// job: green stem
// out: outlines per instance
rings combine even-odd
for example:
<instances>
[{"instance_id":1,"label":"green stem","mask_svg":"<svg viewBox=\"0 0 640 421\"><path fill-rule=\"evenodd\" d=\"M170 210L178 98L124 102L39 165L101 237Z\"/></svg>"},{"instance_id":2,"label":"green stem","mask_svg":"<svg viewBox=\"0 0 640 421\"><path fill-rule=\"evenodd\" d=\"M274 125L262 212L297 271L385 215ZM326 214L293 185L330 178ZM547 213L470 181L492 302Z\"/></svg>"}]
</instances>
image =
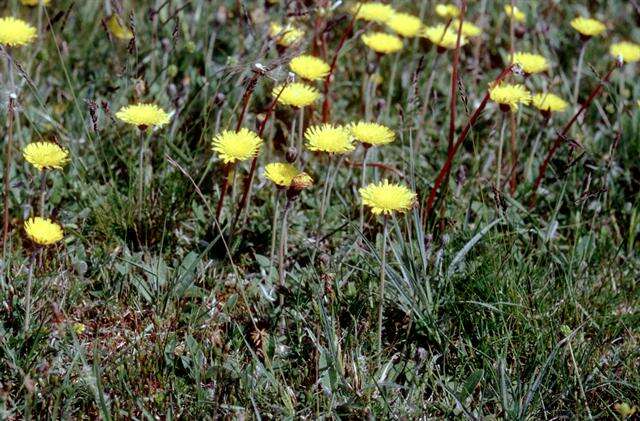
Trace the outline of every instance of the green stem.
<instances>
[{"instance_id":1,"label":"green stem","mask_svg":"<svg viewBox=\"0 0 640 421\"><path fill-rule=\"evenodd\" d=\"M277 234L277 227L276 229L279 213L279 202L281 190L277 189L275 196L275 200L273 218L271 228L272 226L272 233L270 255L269 261L271 262L271 267L269 273L269 278L271 278L272 270L275 265L274 259L275 257L275 253Z\"/></svg>"},{"instance_id":2,"label":"green stem","mask_svg":"<svg viewBox=\"0 0 640 421\"><path fill-rule=\"evenodd\" d=\"M46 185L47 175L46 170L44 167L41 172L40 192L39 211L41 217L46 217L45 212L45 205Z\"/></svg>"},{"instance_id":3,"label":"green stem","mask_svg":"<svg viewBox=\"0 0 640 421\"><path fill-rule=\"evenodd\" d=\"M25 301L25 311L24 328L24 332L28 332L30 323L30 319L32 300L31 292L32 290L32 282L34 270L36 255L37 254L33 253L30 260L28 277L27 280L26 292Z\"/></svg>"},{"instance_id":4,"label":"green stem","mask_svg":"<svg viewBox=\"0 0 640 421\"><path fill-rule=\"evenodd\" d=\"M573 97L573 102L576 103L578 102L579 92L582 70L587 43L583 42L580 50L577 68L576 78L574 86Z\"/></svg>"},{"instance_id":5,"label":"green stem","mask_svg":"<svg viewBox=\"0 0 640 421\"><path fill-rule=\"evenodd\" d=\"M503 150L504 136L506 128L507 122L507 112L502 112L502 127L501 127L499 143L497 160L496 167L496 188L500 189L501 182L502 160Z\"/></svg>"},{"instance_id":6,"label":"green stem","mask_svg":"<svg viewBox=\"0 0 640 421\"><path fill-rule=\"evenodd\" d=\"M362 164L361 183L361 187L364 188L366 183L366 175L367 155L369 148L369 146L363 144L364 148L363 159ZM359 229L360 233L364 233L364 204L365 203L361 202L360 207L360 212Z\"/></svg>"},{"instance_id":7,"label":"green stem","mask_svg":"<svg viewBox=\"0 0 640 421\"><path fill-rule=\"evenodd\" d=\"M386 259L387 217L385 214L383 221L382 249L381 254L381 269L380 273L379 296L378 318L377 331L377 358L378 366L380 366L382 357L382 328L384 304L385 285L386 265Z\"/></svg>"}]
</instances>

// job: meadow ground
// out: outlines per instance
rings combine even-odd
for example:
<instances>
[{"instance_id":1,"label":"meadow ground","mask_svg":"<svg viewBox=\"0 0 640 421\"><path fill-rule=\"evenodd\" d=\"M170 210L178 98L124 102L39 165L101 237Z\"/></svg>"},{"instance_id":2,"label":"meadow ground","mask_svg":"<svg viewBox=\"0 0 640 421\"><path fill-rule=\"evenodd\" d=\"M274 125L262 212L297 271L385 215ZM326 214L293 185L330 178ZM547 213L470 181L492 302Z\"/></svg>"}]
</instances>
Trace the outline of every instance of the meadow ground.
<instances>
[{"instance_id":1,"label":"meadow ground","mask_svg":"<svg viewBox=\"0 0 640 421\"><path fill-rule=\"evenodd\" d=\"M0 18L19 17L36 30L0 20L0 131L2 135L3 239L0 272L0 419L349 418L466 418L481 419L632 418L640 402L640 129L639 45L618 43L640 41L640 5L635 1L480 0L455 3L462 20L479 26L479 33L450 17L458 13L429 1L397 1L388 6L323 1L97 0L52 0L47 7L22 5L27 0L2 0ZM594 17L605 24L587 23L582 35L570 24L576 16ZM136 103L156 104L160 109L121 112ZM325 62L304 59L297 68L289 61L305 53ZM354 122L376 122L391 129L374 126L351 127ZM537 53L545 59L517 56L516 52ZM27 150L28 143L55 142Z\"/></svg>"}]
</instances>

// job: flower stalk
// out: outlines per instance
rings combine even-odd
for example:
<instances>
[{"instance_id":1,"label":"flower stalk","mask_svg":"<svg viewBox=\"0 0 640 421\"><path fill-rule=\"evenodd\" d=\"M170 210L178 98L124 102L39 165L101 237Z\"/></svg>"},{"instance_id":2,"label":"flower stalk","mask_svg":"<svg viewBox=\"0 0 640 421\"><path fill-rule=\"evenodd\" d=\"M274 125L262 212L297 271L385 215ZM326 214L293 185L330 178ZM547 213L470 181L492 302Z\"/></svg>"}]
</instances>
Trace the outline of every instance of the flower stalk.
<instances>
[{"instance_id":1,"label":"flower stalk","mask_svg":"<svg viewBox=\"0 0 640 421\"><path fill-rule=\"evenodd\" d=\"M379 288L379 303L378 310L377 333L377 364L380 366L382 355L382 329L384 305L385 286L386 276L386 239L388 234L387 221L388 217L384 214L383 221L383 225L381 255L381 266Z\"/></svg>"}]
</instances>

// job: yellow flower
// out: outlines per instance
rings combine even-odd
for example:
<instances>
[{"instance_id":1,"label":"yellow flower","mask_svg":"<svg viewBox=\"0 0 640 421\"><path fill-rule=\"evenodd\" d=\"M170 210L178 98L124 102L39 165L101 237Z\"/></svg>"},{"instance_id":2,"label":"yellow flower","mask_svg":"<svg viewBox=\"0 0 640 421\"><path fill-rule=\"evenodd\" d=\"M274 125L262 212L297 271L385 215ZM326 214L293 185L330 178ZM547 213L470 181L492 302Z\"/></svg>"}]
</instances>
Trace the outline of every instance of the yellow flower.
<instances>
[{"instance_id":1,"label":"yellow flower","mask_svg":"<svg viewBox=\"0 0 640 421\"><path fill-rule=\"evenodd\" d=\"M302 39L304 35L303 31L288 24L284 27L277 23L271 23L269 32L270 36L277 39L276 43L282 46L288 47L296 43Z\"/></svg>"},{"instance_id":2,"label":"yellow flower","mask_svg":"<svg viewBox=\"0 0 640 421\"><path fill-rule=\"evenodd\" d=\"M126 26L122 24L119 17L114 14L109 18L107 22L107 26L112 35L121 40L128 41L133 38L133 33Z\"/></svg>"},{"instance_id":3,"label":"yellow flower","mask_svg":"<svg viewBox=\"0 0 640 421\"><path fill-rule=\"evenodd\" d=\"M394 212L405 212L411 209L414 205L416 201L416 194L406 187L399 184L390 184L388 180L385 180L377 184L373 183L359 189L360 195L364 204L370 207L373 214L383 214L388 215Z\"/></svg>"},{"instance_id":4,"label":"yellow flower","mask_svg":"<svg viewBox=\"0 0 640 421\"><path fill-rule=\"evenodd\" d=\"M437 26L423 28L422 36L428 39L434 44L442 48L451 49L455 49L457 41L457 32L452 29L450 24L449 28L442 24L435 25ZM460 46L464 46L467 42L466 38L461 33Z\"/></svg>"},{"instance_id":5,"label":"yellow flower","mask_svg":"<svg viewBox=\"0 0 640 421\"><path fill-rule=\"evenodd\" d=\"M507 106L513 111L517 110L519 104L529 104L531 101L531 94L523 85L519 84L512 85L512 84L503 83L495 86L490 89L490 98L494 101L502 106Z\"/></svg>"},{"instance_id":6,"label":"yellow flower","mask_svg":"<svg viewBox=\"0 0 640 421\"><path fill-rule=\"evenodd\" d=\"M69 152L55 143L51 142L36 142L28 144L24 149L23 152L24 159L39 170L54 168L57 169L62 169L65 164L69 161Z\"/></svg>"},{"instance_id":7,"label":"yellow flower","mask_svg":"<svg viewBox=\"0 0 640 421\"><path fill-rule=\"evenodd\" d=\"M49 4L50 4L51 0L21 0L21 4L27 6L38 6L42 1L42 5L45 6Z\"/></svg>"},{"instance_id":8,"label":"yellow flower","mask_svg":"<svg viewBox=\"0 0 640 421\"><path fill-rule=\"evenodd\" d=\"M399 51L403 48L403 43L401 39L394 35L381 32L375 32L373 33L361 35L362 42L376 52L383 54L393 53Z\"/></svg>"},{"instance_id":9,"label":"yellow flower","mask_svg":"<svg viewBox=\"0 0 640 421\"><path fill-rule=\"evenodd\" d=\"M27 235L32 241L40 245L51 245L59 241L63 238L63 231L60 225L48 219L39 217L33 217L24 222L24 228Z\"/></svg>"},{"instance_id":10,"label":"yellow flower","mask_svg":"<svg viewBox=\"0 0 640 421\"><path fill-rule=\"evenodd\" d=\"M264 174L266 178L270 180L278 186L287 187L291 186L292 180L302 172L292 165L288 163L271 163L266 165Z\"/></svg>"},{"instance_id":11,"label":"yellow flower","mask_svg":"<svg viewBox=\"0 0 640 421\"><path fill-rule=\"evenodd\" d=\"M212 143L212 149L217 152L220 159L225 163L233 163L237 161L242 161L256 156L261 146L262 141L258 135L246 128L242 128L238 132L232 131L224 131L213 138Z\"/></svg>"},{"instance_id":12,"label":"yellow flower","mask_svg":"<svg viewBox=\"0 0 640 421\"><path fill-rule=\"evenodd\" d=\"M169 114L156 105L154 104L136 104L127 106L118 111L115 116L123 122L137 126L142 129L153 126L157 127L161 127L165 125L169 122Z\"/></svg>"},{"instance_id":13,"label":"yellow flower","mask_svg":"<svg viewBox=\"0 0 640 421\"><path fill-rule=\"evenodd\" d=\"M369 3L358 3L351 8L351 13L356 13L357 11L356 19L359 19L373 22L384 23L388 21L394 13L394 9L390 5L377 2L371 2Z\"/></svg>"},{"instance_id":14,"label":"yellow flower","mask_svg":"<svg viewBox=\"0 0 640 421\"><path fill-rule=\"evenodd\" d=\"M275 87L272 92L273 96L278 98L278 103L285 105L290 105L296 107L302 107L310 105L318 99L320 95L316 89L302 83L293 83L285 86L281 85Z\"/></svg>"},{"instance_id":15,"label":"yellow flower","mask_svg":"<svg viewBox=\"0 0 640 421\"><path fill-rule=\"evenodd\" d=\"M292 179L290 188L295 191L299 191L313 186L314 182L313 178L305 172L301 172L301 173L297 175Z\"/></svg>"},{"instance_id":16,"label":"yellow flower","mask_svg":"<svg viewBox=\"0 0 640 421\"><path fill-rule=\"evenodd\" d=\"M514 63L518 65L526 74L533 74L543 72L549 69L549 64L546 58L540 55L536 54L526 53L520 52L516 52L513 59Z\"/></svg>"},{"instance_id":17,"label":"yellow flower","mask_svg":"<svg viewBox=\"0 0 640 421\"><path fill-rule=\"evenodd\" d=\"M611 55L625 62L636 62L640 60L640 45L630 42L625 41L611 45L609 50Z\"/></svg>"},{"instance_id":18,"label":"yellow flower","mask_svg":"<svg viewBox=\"0 0 640 421\"><path fill-rule=\"evenodd\" d=\"M11 17L0 18L0 44L5 45L10 47L26 45L30 43L37 37L37 33L36 29L24 21Z\"/></svg>"},{"instance_id":19,"label":"yellow flower","mask_svg":"<svg viewBox=\"0 0 640 421\"><path fill-rule=\"evenodd\" d=\"M394 13L391 17L386 23L388 27L398 34L405 37L415 37L419 34L422 24L419 18L410 14L402 13Z\"/></svg>"},{"instance_id":20,"label":"yellow flower","mask_svg":"<svg viewBox=\"0 0 640 421\"><path fill-rule=\"evenodd\" d=\"M306 147L312 151L318 151L332 153L344 153L349 152L355 149L349 130L342 126L334 126L330 124L323 124L310 127L305 131L305 138L307 141Z\"/></svg>"},{"instance_id":21,"label":"yellow flower","mask_svg":"<svg viewBox=\"0 0 640 421\"><path fill-rule=\"evenodd\" d=\"M474 37L479 36L482 32L481 28L472 23L463 20L461 32L463 36L471 38ZM459 20L452 20L450 27L454 33L457 33L459 26Z\"/></svg>"},{"instance_id":22,"label":"yellow flower","mask_svg":"<svg viewBox=\"0 0 640 421\"><path fill-rule=\"evenodd\" d=\"M512 6L508 4L504 6L504 10L507 15L507 16L511 17L512 15L515 20L515 21L520 22L522 23L526 21L526 15L516 7L514 6L512 11Z\"/></svg>"},{"instance_id":23,"label":"yellow flower","mask_svg":"<svg viewBox=\"0 0 640 421\"><path fill-rule=\"evenodd\" d=\"M538 93L531 98L532 105L542 111L560 112L565 110L568 106L568 103L558 96L550 93Z\"/></svg>"},{"instance_id":24,"label":"yellow flower","mask_svg":"<svg viewBox=\"0 0 640 421\"><path fill-rule=\"evenodd\" d=\"M461 11L457 6L450 4L438 4L435 8L435 13L441 17L449 19L458 17Z\"/></svg>"},{"instance_id":25,"label":"yellow flower","mask_svg":"<svg viewBox=\"0 0 640 421\"><path fill-rule=\"evenodd\" d=\"M80 335L84 333L86 329L86 326L83 324L79 322L75 322L72 326L73 331L77 334L75 335Z\"/></svg>"},{"instance_id":26,"label":"yellow flower","mask_svg":"<svg viewBox=\"0 0 640 421\"><path fill-rule=\"evenodd\" d=\"M329 74L330 66L321 59L310 55L302 55L291 59L290 66L291 70L299 76L308 80L317 80L325 78Z\"/></svg>"},{"instance_id":27,"label":"yellow flower","mask_svg":"<svg viewBox=\"0 0 640 421\"><path fill-rule=\"evenodd\" d=\"M357 140L366 145L374 146L383 145L390 143L394 140L394 133L387 127L381 124L365 122L359 122L350 125L349 129L353 137Z\"/></svg>"},{"instance_id":28,"label":"yellow flower","mask_svg":"<svg viewBox=\"0 0 640 421\"><path fill-rule=\"evenodd\" d=\"M606 30L606 26L601 22L595 19L586 18L582 17L577 17L571 21L570 24L573 28L581 34L590 37L599 35Z\"/></svg>"}]
</instances>

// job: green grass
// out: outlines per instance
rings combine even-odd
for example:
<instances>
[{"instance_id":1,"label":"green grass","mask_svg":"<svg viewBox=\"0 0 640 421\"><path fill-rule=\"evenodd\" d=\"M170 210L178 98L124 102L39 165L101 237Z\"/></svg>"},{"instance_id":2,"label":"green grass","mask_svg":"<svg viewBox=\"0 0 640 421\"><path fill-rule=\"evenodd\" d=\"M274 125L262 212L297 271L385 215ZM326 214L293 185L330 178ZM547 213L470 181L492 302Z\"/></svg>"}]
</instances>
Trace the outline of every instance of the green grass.
<instances>
[{"instance_id":1,"label":"green grass","mask_svg":"<svg viewBox=\"0 0 640 421\"><path fill-rule=\"evenodd\" d=\"M242 126L256 130L270 103L272 86L287 79L287 60L303 47L279 53L267 34L269 21L282 21L287 12L282 4L265 10L261 2L150 1L134 9L125 1L124 21L135 20L135 48L109 38L101 23L108 2L57 0L42 13L41 37L35 44L11 51L20 68L14 70L18 94L10 196L12 230L0 272L0 419L45 418L352 418L624 418L615 404L640 405L640 258L640 148L637 65L630 63L615 71L610 82L569 134L580 146L571 151L564 144L551 162L534 207L529 207L532 183L547 150L577 107L554 115L546 128L537 110L524 106L517 112L518 188L494 185L501 116L495 104L489 102L455 159L446 192L442 191L424 230L420 221L421 208L388 219L388 237L382 238L382 220L367 212L363 233L358 230L360 173L361 148L339 163L327 211L319 228L321 197L330 164L326 156L305 152L302 158L317 184L294 201L289 217L286 285L278 285L278 264L269 260L277 194L262 174L265 163L284 160L295 112L278 106L266 127L250 207L234 233L230 226L250 162L238 165L235 193L227 199L220 225L213 223L223 169L209 147L215 133L235 127L255 62L272 69L258 80ZM356 38L367 26L359 20L340 53L331 92L331 121L339 125L362 119L366 110L396 132L396 143L369 152L368 163L385 163L403 175L369 165L368 181L390 177L415 189L422 204L446 158L452 52L441 56L434 67L435 49L422 41L407 41L400 55L377 58ZM540 52L554 64L549 74L511 77L533 91L548 90L571 99L580 42L567 23L577 14L590 14L609 23L609 32L588 42L579 97L584 100L613 62L606 49L616 39L640 40L633 1L589 2L515 2L529 15L524 36L515 38L515 50ZM461 49L457 129L458 134L509 57L510 35L501 2L470 2L467 18L486 29L482 37ZM65 240L36 258L30 325L25 329L25 294L31 256L39 253L26 237L20 225L38 206L39 176L18 153L29 141L54 138L71 150L71 163L48 176L46 212L65 227ZM155 102L174 113L170 125L149 134L143 202L138 201L138 133L112 117L119 108L137 100ZM328 63L351 19L342 5L330 13L304 7L295 22L306 30L305 45L311 42L315 22L324 25ZM381 270L387 271L381 355L377 353L378 284ZM435 23L434 2L394 2L395 9L424 15L424 23ZM9 0L0 6L1 16L15 15L37 25L39 12ZM12 89L3 63L0 92L2 139L6 141L8 95ZM362 85L370 72L383 76L367 105ZM305 112L305 126L322 122L322 101ZM433 95L425 114L421 115L423 93L433 72ZM507 178L512 157L506 128L503 180ZM388 117L385 102L396 58L396 75ZM97 104L95 131L90 114L90 100ZM386 241L386 265L382 267L382 241Z\"/></svg>"}]
</instances>

